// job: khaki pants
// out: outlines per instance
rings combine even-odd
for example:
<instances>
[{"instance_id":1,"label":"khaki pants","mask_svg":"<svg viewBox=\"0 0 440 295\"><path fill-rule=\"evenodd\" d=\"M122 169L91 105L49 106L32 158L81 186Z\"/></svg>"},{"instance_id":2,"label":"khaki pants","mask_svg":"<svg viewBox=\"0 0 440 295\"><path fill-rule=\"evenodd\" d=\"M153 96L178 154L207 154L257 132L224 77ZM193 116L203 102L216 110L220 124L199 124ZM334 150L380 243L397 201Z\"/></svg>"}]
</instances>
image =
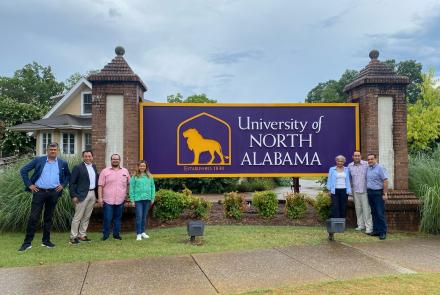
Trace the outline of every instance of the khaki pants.
<instances>
[{"instance_id":1,"label":"khaki pants","mask_svg":"<svg viewBox=\"0 0 440 295\"><path fill-rule=\"evenodd\" d=\"M90 218L96 201L95 193L94 189L87 194L85 199L81 202L75 205L75 212L74 216L72 220L71 229L71 233L70 238L85 237L87 234L87 230Z\"/></svg>"},{"instance_id":2,"label":"khaki pants","mask_svg":"<svg viewBox=\"0 0 440 295\"><path fill-rule=\"evenodd\" d=\"M354 192L353 194L353 198L354 200L357 219L357 224L359 228L365 228L366 232L368 233L373 231L373 227L372 220L371 210L369 205L367 193L358 193Z\"/></svg>"}]
</instances>

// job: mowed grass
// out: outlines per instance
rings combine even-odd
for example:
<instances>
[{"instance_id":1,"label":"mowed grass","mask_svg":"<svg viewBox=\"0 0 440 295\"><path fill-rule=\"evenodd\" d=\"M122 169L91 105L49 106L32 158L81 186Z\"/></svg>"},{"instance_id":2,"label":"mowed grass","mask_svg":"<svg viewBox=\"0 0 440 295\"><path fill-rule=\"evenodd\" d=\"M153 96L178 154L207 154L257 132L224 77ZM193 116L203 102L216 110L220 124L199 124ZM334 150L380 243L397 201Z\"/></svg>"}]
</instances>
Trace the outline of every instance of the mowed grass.
<instances>
[{"instance_id":1,"label":"mowed grass","mask_svg":"<svg viewBox=\"0 0 440 295\"><path fill-rule=\"evenodd\" d=\"M420 274L410 274L368 278L357 279L342 281L334 281L310 284L294 287L288 287L269 289L262 289L239 294L254 295L286 295L290 294L301 295L322 294L349 295L347 294L365 295L380 294L385 295L390 294L415 294L419 295L426 294L440 294L440 273L424 273Z\"/></svg>"},{"instance_id":2,"label":"mowed grass","mask_svg":"<svg viewBox=\"0 0 440 295\"><path fill-rule=\"evenodd\" d=\"M24 253L16 252L24 239L24 233L0 233L0 267L8 267L42 265L86 261L124 259L151 256L162 256L231 251L238 251L295 245L316 245L328 242L326 229L322 227L276 226L245 226L233 225L225 226L206 226L205 235L201 240L200 245L193 245L189 243L185 227L163 228L149 230L150 240L135 241L135 233L122 233L122 241L115 240L111 237L106 241L100 241L101 233L89 233L92 243L85 243L75 246L68 244L69 233L52 233L51 239L57 246L52 249L41 247L41 233L37 233L33 242L33 248ZM353 230L349 230L344 233L335 235L336 240L348 243L359 242L378 241L378 239ZM388 240L407 239L418 235L413 233L397 233L388 235Z\"/></svg>"}]
</instances>

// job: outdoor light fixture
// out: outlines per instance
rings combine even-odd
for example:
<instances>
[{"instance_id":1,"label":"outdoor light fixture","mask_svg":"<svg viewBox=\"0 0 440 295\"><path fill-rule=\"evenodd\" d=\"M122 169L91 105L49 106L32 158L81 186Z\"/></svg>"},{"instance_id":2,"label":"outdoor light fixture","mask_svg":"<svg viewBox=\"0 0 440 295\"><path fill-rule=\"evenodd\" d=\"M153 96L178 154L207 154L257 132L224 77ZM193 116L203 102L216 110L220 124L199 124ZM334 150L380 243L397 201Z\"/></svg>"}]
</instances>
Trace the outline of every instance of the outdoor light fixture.
<instances>
[{"instance_id":1,"label":"outdoor light fixture","mask_svg":"<svg viewBox=\"0 0 440 295\"><path fill-rule=\"evenodd\" d=\"M345 231L346 218L331 218L326 220L327 230L329 234L340 233Z\"/></svg>"},{"instance_id":2,"label":"outdoor light fixture","mask_svg":"<svg viewBox=\"0 0 440 295\"><path fill-rule=\"evenodd\" d=\"M187 231L191 241L195 241L195 237L198 236L203 236L204 234L204 222L201 220L192 220L187 223Z\"/></svg>"}]
</instances>

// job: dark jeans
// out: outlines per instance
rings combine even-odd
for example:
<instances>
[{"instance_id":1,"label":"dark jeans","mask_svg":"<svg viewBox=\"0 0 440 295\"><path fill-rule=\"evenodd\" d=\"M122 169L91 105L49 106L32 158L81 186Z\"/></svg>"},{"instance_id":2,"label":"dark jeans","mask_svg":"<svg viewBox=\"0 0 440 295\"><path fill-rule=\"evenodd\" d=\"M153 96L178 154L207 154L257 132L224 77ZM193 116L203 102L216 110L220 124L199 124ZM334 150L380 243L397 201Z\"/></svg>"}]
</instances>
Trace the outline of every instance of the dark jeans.
<instances>
[{"instance_id":1,"label":"dark jeans","mask_svg":"<svg viewBox=\"0 0 440 295\"><path fill-rule=\"evenodd\" d=\"M50 241L50 232L52 225L52 219L55 207L59 198L61 194L54 191L48 191L48 192L40 190L39 192L33 193L32 199L30 216L29 216L24 244L30 245L34 237L36 229L36 225L40 220L43 209L44 207L43 222L43 234L42 241L46 242Z\"/></svg>"},{"instance_id":2,"label":"dark jeans","mask_svg":"<svg viewBox=\"0 0 440 295\"><path fill-rule=\"evenodd\" d=\"M331 218L346 218L346 212L348 196L346 192L346 189L335 189L335 194L331 194Z\"/></svg>"},{"instance_id":3,"label":"dark jeans","mask_svg":"<svg viewBox=\"0 0 440 295\"><path fill-rule=\"evenodd\" d=\"M104 202L103 207L103 237L108 237L110 232L110 227L112 219L113 219L113 236L119 236L120 233L121 221L123 211L124 203L123 203L119 205L111 205Z\"/></svg>"},{"instance_id":4,"label":"dark jeans","mask_svg":"<svg viewBox=\"0 0 440 295\"><path fill-rule=\"evenodd\" d=\"M387 225L385 215L385 203L383 199L383 190L372 190L368 189L367 191L369 204L371 208L371 212L373 224L373 232L380 234L387 232Z\"/></svg>"},{"instance_id":5,"label":"dark jeans","mask_svg":"<svg viewBox=\"0 0 440 295\"><path fill-rule=\"evenodd\" d=\"M140 200L142 201L137 201L135 202L136 220L136 233L139 234L146 232L145 227L146 229L146 224L148 216L148 212L150 207L151 201L149 200Z\"/></svg>"}]
</instances>

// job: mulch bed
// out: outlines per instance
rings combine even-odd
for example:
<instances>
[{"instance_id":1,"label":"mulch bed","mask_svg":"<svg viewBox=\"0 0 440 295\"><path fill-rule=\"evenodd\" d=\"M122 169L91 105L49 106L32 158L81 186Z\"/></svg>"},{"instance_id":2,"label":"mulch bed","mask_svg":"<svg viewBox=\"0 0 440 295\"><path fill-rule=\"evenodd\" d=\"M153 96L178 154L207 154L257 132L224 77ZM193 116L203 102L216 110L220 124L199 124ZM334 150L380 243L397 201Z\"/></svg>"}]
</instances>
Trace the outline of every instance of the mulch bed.
<instances>
[{"instance_id":1,"label":"mulch bed","mask_svg":"<svg viewBox=\"0 0 440 295\"><path fill-rule=\"evenodd\" d=\"M262 225L285 226L289 225L306 226L319 226L325 224L320 219L315 209L307 203L307 210L305 215L302 219L296 220L289 219L284 212L285 204L279 204L277 214L272 218L266 218L259 216L256 210L251 206L246 208L241 220L236 220L225 216L223 205L214 202L213 204L206 222L207 225ZM186 226L187 222L191 219L187 213L182 214L181 218L169 221L163 221L151 218L152 215L150 211L150 217L148 223L148 228L161 228L181 226ZM135 218L133 208L125 208L125 211L123 215L122 226L122 231L133 231L135 228ZM90 221L89 230L94 231L102 231L102 212L99 208L95 208L94 212Z\"/></svg>"}]
</instances>

